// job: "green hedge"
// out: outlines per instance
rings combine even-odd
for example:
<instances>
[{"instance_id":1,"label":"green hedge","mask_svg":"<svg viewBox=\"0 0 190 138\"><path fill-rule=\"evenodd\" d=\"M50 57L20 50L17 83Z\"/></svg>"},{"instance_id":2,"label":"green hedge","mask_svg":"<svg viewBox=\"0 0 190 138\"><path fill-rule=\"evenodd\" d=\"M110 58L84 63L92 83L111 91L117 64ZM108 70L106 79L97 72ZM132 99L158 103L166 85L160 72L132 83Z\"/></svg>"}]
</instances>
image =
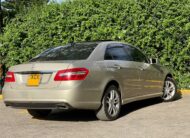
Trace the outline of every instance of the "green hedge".
<instances>
[{"instance_id":1,"label":"green hedge","mask_svg":"<svg viewBox=\"0 0 190 138\"><path fill-rule=\"evenodd\" d=\"M185 61L190 60L190 5L190 0L113 0L75 0L72 2L66 2L61 5L56 4L52 4L41 7L35 7L26 13L19 15L7 25L1 38L2 44L0 50L2 61L6 63L7 67L27 61L45 49L54 46L63 45L73 40L76 41L84 41L109 39L123 41L127 42L139 47L151 57L158 57L161 63L171 69L176 78L180 87L188 87L190 84L190 73L186 70Z\"/></svg>"}]
</instances>

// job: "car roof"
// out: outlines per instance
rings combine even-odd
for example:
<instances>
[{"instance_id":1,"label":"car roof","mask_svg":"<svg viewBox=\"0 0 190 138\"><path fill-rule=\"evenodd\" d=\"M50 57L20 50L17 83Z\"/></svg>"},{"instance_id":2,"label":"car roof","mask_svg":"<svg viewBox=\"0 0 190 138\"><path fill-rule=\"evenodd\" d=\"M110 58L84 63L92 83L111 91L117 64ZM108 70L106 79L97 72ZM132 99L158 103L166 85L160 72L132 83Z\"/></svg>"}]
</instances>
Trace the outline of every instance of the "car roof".
<instances>
[{"instance_id":1,"label":"car roof","mask_svg":"<svg viewBox=\"0 0 190 138\"><path fill-rule=\"evenodd\" d=\"M105 41L101 41L89 42L92 43L96 43L97 45L97 46L91 54L88 59L88 60L95 61L100 61L104 59L104 52L106 48L109 44L126 44L124 42L110 41L111 40L107 41L103 40ZM83 42L86 43L90 43L88 42Z\"/></svg>"},{"instance_id":2,"label":"car roof","mask_svg":"<svg viewBox=\"0 0 190 138\"><path fill-rule=\"evenodd\" d=\"M109 42L115 42L112 40L98 40L96 41L90 41L78 42L75 43L74 41L74 44L97 44Z\"/></svg>"},{"instance_id":3,"label":"car roof","mask_svg":"<svg viewBox=\"0 0 190 138\"><path fill-rule=\"evenodd\" d=\"M84 41L84 42L77 42L75 43L75 42L73 44L97 44L98 45L101 44L102 46L108 45L108 44L118 43L118 44L126 44L132 46L131 44L125 42L114 41L114 40L96 40L96 41ZM72 44L72 43L71 44Z\"/></svg>"}]
</instances>

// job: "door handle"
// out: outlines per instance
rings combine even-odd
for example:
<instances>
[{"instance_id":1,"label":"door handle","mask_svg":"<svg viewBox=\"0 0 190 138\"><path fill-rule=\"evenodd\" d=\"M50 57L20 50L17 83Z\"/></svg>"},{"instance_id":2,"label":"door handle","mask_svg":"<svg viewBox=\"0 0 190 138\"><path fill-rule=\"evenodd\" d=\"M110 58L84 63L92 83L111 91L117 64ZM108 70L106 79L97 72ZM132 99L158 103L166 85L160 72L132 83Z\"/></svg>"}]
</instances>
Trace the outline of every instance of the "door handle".
<instances>
[{"instance_id":1,"label":"door handle","mask_svg":"<svg viewBox=\"0 0 190 138\"><path fill-rule=\"evenodd\" d=\"M121 66L116 64L112 66L112 68L119 69L121 69Z\"/></svg>"},{"instance_id":2,"label":"door handle","mask_svg":"<svg viewBox=\"0 0 190 138\"><path fill-rule=\"evenodd\" d=\"M146 69L145 68L141 66L139 66L138 69L142 71Z\"/></svg>"}]
</instances>

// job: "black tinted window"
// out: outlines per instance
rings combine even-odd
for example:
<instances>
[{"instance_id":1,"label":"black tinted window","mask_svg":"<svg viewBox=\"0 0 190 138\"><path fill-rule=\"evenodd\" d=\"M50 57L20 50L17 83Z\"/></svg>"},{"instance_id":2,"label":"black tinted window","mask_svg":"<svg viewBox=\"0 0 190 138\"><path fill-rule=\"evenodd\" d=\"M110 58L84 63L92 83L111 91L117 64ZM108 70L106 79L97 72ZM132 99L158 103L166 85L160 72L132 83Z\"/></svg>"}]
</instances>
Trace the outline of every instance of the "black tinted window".
<instances>
[{"instance_id":1,"label":"black tinted window","mask_svg":"<svg viewBox=\"0 0 190 138\"><path fill-rule=\"evenodd\" d=\"M131 58L125 51L123 47L115 46L117 47L111 47L106 49L105 56L105 60L125 60L130 61L131 59Z\"/></svg>"},{"instance_id":2,"label":"black tinted window","mask_svg":"<svg viewBox=\"0 0 190 138\"><path fill-rule=\"evenodd\" d=\"M40 61L48 61L65 60L80 60L87 59L92 52L95 48L98 45L94 43L87 44L89 43L86 44L75 44L71 46L63 46L57 47L47 50L41 54L32 59L31 62Z\"/></svg>"},{"instance_id":3,"label":"black tinted window","mask_svg":"<svg viewBox=\"0 0 190 138\"><path fill-rule=\"evenodd\" d=\"M127 53L131 56L133 61L139 62L143 62L148 63L146 56L140 51L137 49L133 47L129 46L125 46L125 49Z\"/></svg>"}]
</instances>

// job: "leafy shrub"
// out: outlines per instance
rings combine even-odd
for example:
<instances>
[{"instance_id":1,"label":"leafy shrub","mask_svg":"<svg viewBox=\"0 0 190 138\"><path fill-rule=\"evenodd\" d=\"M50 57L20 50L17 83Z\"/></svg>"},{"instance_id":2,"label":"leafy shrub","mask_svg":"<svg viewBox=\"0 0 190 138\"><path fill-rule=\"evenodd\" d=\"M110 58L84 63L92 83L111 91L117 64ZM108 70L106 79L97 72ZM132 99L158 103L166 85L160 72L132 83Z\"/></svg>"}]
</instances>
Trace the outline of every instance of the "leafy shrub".
<instances>
[{"instance_id":1,"label":"leafy shrub","mask_svg":"<svg viewBox=\"0 0 190 138\"><path fill-rule=\"evenodd\" d=\"M151 57L159 57L161 64L162 64L170 68L179 83L181 87L187 87L190 83L190 79L185 66L185 62L190 59L190 9L190 0L116 0L75 0L71 2L66 2L61 5L56 4L52 4L41 7L34 7L27 13L19 15L6 26L4 33L1 37L2 45L0 48L2 62L6 64L7 67L27 61L47 48L54 46L63 45L73 40L78 41L103 40L107 39L118 40L130 43L141 48L147 54Z\"/></svg>"}]
</instances>

